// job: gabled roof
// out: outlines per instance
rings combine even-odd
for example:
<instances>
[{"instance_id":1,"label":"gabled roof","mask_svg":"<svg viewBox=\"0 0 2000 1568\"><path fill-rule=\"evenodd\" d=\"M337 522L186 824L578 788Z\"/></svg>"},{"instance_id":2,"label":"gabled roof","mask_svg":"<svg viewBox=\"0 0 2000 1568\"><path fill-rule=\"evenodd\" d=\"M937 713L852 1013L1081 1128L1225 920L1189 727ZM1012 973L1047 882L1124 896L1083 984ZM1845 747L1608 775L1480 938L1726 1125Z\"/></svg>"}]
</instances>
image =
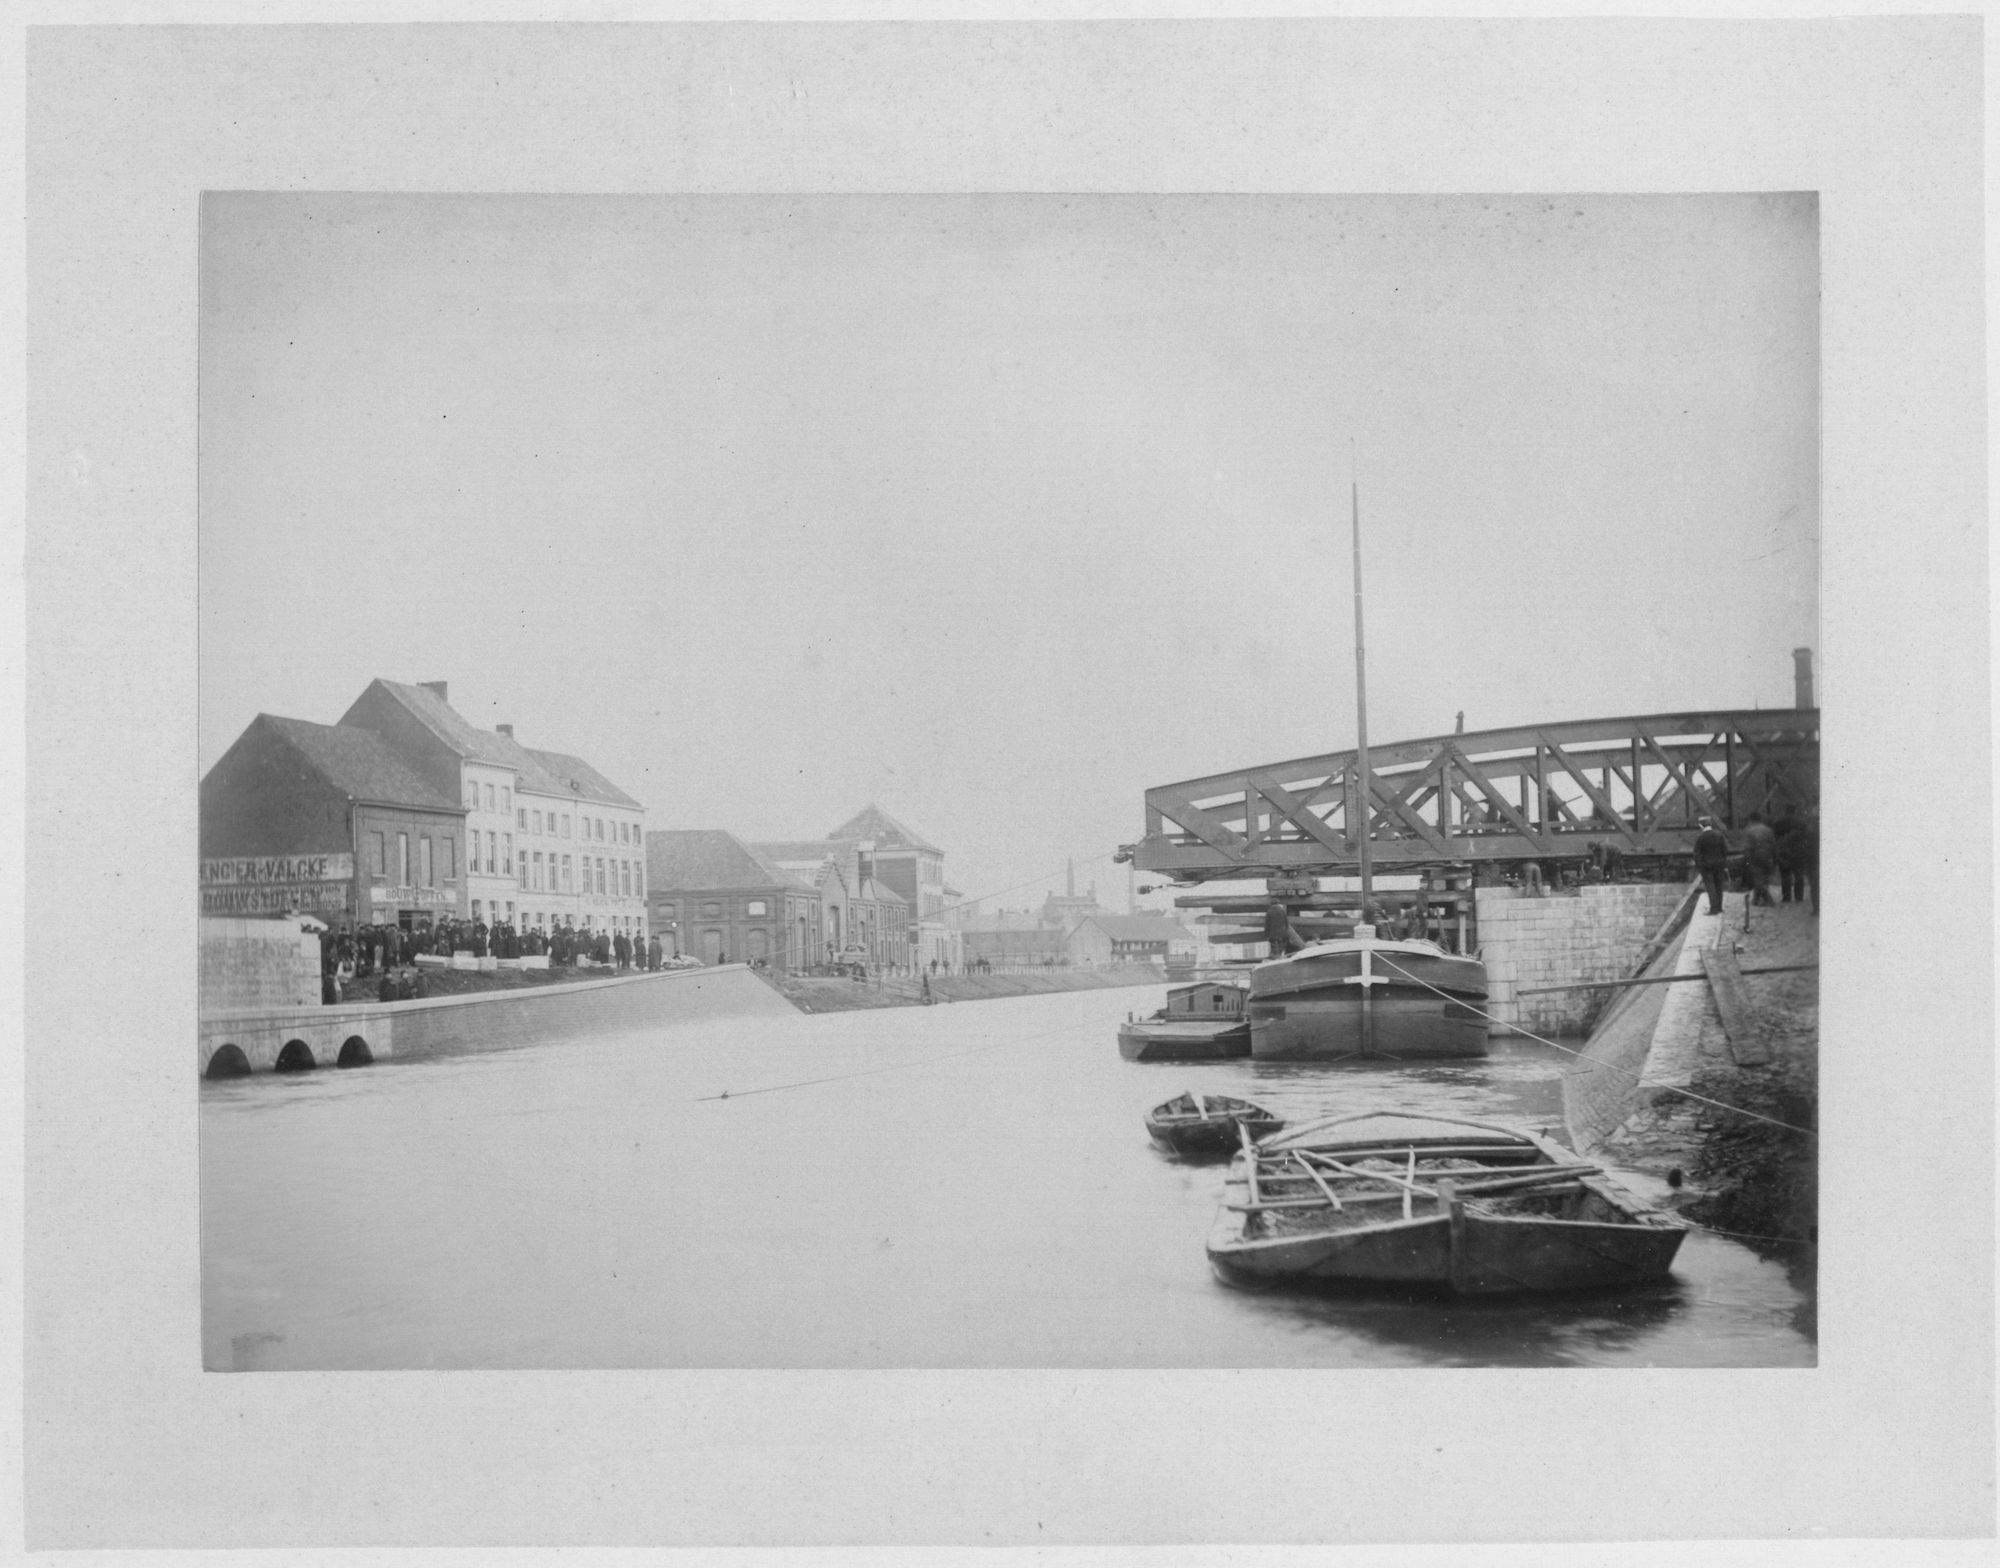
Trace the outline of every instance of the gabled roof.
<instances>
[{"instance_id":1,"label":"gabled roof","mask_svg":"<svg viewBox=\"0 0 2000 1568\"><path fill-rule=\"evenodd\" d=\"M329 725L259 713L252 727L261 725L295 749L322 778L352 799L464 814L462 802L443 793L403 763L377 735L357 727Z\"/></svg>"},{"instance_id":2,"label":"gabled roof","mask_svg":"<svg viewBox=\"0 0 2000 1568\"><path fill-rule=\"evenodd\" d=\"M872 840L877 848L908 848L941 855L945 852L908 829L872 803L854 817L826 836L830 839Z\"/></svg>"},{"instance_id":3,"label":"gabled roof","mask_svg":"<svg viewBox=\"0 0 2000 1568\"><path fill-rule=\"evenodd\" d=\"M513 765L515 760L507 751L509 743L496 732L480 730L451 708L448 702L426 687L377 678L373 683L396 699L462 758L503 766Z\"/></svg>"},{"instance_id":4,"label":"gabled roof","mask_svg":"<svg viewBox=\"0 0 2000 1568\"><path fill-rule=\"evenodd\" d=\"M526 747L518 747L553 779L555 793L569 794L598 803L634 810L644 810L643 806L612 783L582 759L569 754Z\"/></svg>"},{"instance_id":5,"label":"gabled roof","mask_svg":"<svg viewBox=\"0 0 2000 1568\"><path fill-rule=\"evenodd\" d=\"M655 830L645 833L646 865L649 886L654 892L799 888L799 880L766 860L725 830Z\"/></svg>"},{"instance_id":6,"label":"gabled roof","mask_svg":"<svg viewBox=\"0 0 2000 1568\"><path fill-rule=\"evenodd\" d=\"M434 691L424 686L378 679L372 684L392 696L463 759L515 770L518 786L532 793L568 797L636 810L645 809L581 759L568 754L525 747L510 737L471 724Z\"/></svg>"},{"instance_id":7,"label":"gabled roof","mask_svg":"<svg viewBox=\"0 0 2000 1568\"><path fill-rule=\"evenodd\" d=\"M1085 925L1094 925L1110 939L1116 941L1181 941L1192 943L1195 939L1192 933L1171 917L1157 914L1128 915L1094 914L1079 922L1078 930Z\"/></svg>"},{"instance_id":8,"label":"gabled roof","mask_svg":"<svg viewBox=\"0 0 2000 1568\"><path fill-rule=\"evenodd\" d=\"M816 865L824 861L845 859L853 845L827 840L807 840L803 841L758 841L749 846L760 856L777 864L797 866Z\"/></svg>"},{"instance_id":9,"label":"gabled roof","mask_svg":"<svg viewBox=\"0 0 2000 1568\"><path fill-rule=\"evenodd\" d=\"M862 880L862 890L858 897L864 901L871 901L883 906L897 905L909 908L909 901L905 899L886 884L874 878L867 878Z\"/></svg>"}]
</instances>

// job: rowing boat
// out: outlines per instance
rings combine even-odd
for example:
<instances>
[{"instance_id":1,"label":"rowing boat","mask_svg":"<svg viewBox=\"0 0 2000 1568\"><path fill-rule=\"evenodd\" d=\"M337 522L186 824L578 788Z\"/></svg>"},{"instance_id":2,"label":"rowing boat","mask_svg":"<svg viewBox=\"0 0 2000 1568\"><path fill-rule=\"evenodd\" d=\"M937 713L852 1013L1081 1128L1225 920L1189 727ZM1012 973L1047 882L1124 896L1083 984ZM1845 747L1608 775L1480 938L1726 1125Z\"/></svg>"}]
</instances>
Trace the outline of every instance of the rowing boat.
<instances>
[{"instance_id":1,"label":"rowing boat","mask_svg":"<svg viewBox=\"0 0 2000 1568\"><path fill-rule=\"evenodd\" d=\"M1434 1286L1466 1295L1633 1285L1665 1276L1686 1232L1681 1221L1620 1189L1601 1170L1544 1137L1489 1124L1394 1112L1373 1112L1316 1122L1255 1143L1243 1137L1206 1250L1217 1275L1232 1285L1299 1280Z\"/></svg>"},{"instance_id":2,"label":"rowing boat","mask_svg":"<svg viewBox=\"0 0 2000 1568\"><path fill-rule=\"evenodd\" d=\"M1282 1128L1283 1122L1249 1101L1227 1096L1187 1092L1152 1109L1146 1116L1146 1127L1153 1141L1171 1152L1183 1156L1223 1156L1238 1148L1245 1139L1253 1140Z\"/></svg>"}]
</instances>

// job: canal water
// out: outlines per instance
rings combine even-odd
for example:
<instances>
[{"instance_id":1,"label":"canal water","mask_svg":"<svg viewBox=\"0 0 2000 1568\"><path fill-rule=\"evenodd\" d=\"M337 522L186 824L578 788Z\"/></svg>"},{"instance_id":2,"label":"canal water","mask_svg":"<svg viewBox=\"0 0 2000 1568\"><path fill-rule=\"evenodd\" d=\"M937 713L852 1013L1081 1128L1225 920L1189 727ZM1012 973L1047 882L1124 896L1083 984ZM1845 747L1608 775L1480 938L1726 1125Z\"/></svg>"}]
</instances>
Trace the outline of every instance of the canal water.
<instances>
[{"instance_id":1,"label":"canal water","mask_svg":"<svg viewBox=\"0 0 2000 1568\"><path fill-rule=\"evenodd\" d=\"M1714 1234L1690 1233L1669 1281L1641 1289L1571 1296L1467 1301L1310 1290L1236 1291L1212 1279L1202 1247L1222 1193L1223 1167L1183 1165L1153 1150L1141 1125L1145 1109L1189 1087L1248 1096L1290 1120L1386 1106L1558 1129L1562 1053L1528 1041L1497 1042L1489 1060L1417 1067L1125 1063L1114 1035L1127 1010L1162 1006L1161 988L685 1026L424 1061L202 1084L200 1095L204 1361L212 1369L507 1368L1810 1366L1810 1306L1782 1267ZM1626 1184L1653 1198L1659 1185L1632 1175Z\"/></svg>"}]
</instances>

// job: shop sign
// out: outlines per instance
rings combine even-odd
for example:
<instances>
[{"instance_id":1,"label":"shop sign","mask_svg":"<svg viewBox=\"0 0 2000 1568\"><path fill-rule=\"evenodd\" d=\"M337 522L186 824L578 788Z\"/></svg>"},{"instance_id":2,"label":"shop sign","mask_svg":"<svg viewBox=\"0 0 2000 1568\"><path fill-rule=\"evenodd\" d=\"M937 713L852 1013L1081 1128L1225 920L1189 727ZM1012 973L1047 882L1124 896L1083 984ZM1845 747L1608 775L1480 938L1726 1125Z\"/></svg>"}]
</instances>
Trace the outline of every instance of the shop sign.
<instances>
[{"instance_id":1,"label":"shop sign","mask_svg":"<svg viewBox=\"0 0 2000 1568\"><path fill-rule=\"evenodd\" d=\"M283 913L290 911L347 913L352 885L343 881L322 883L283 883L204 886L201 890L201 912L207 915L250 915Z\"/></svg>"},{"instance_id":2,"label":"shop sign","mask_svg":"<svg viewBox=\"0 0 2000 1568\"><path fill-rule=\"evenodd\" d=\"M458 901L455 889L430 887L401 887L373 886L371 890L371 903L378 905L403 906L456 907Z\"/></svg>"},{"instance_id":3,"label":"shop sign","mask_svg":"<svg viewBox=\"0 0 2000 1568\"><path fill-rule=\"evenodd\" d=\"M301 884L350 881L354 874L354 857L350 851L317 855L209 858L200 862L200 881L204 886L239 885Z\"/></svg>"}]
</instances>

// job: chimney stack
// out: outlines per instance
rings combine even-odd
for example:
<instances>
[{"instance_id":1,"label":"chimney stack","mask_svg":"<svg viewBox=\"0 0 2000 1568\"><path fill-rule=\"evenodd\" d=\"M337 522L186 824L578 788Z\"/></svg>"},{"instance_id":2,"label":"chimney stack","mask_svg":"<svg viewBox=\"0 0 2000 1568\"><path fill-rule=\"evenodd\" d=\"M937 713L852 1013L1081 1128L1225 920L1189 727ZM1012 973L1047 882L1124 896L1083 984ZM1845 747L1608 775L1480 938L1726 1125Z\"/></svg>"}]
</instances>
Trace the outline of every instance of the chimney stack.
<instances>
[{"instance_id":1,"label":"chimney stack","mask_svg":"<svg viewBox=\"0 0 2000 1568\"><path fill-rule=\"evenodd\" d=\"M1815 699L1812 663L1812 650L1808 648L1797 648L1792 652L1795 663L1795 707L1799 709L1811 709L1816 706Z\"/></svg>"},{"instance_id":2,"label":"chimney stack","mask_svg":"<svg viewBox=\"0 0 2000 1568\"><path fill-rule=\"evenodd\" d=\"M496 724L495 729L497 733L511 740L514 739L514 727L509 723Z\"/></svg>"},{"instance_id":3,"label":"chimney stack","mask_svg":"<svg viewBox=\"0 0 2000 1568\"><path fill-rule=\"evenodd\" d=\"M448 702L448 683L443 681L419 683L420 687L433 693L442 702Z\"/></svg>"}]
</instances>

